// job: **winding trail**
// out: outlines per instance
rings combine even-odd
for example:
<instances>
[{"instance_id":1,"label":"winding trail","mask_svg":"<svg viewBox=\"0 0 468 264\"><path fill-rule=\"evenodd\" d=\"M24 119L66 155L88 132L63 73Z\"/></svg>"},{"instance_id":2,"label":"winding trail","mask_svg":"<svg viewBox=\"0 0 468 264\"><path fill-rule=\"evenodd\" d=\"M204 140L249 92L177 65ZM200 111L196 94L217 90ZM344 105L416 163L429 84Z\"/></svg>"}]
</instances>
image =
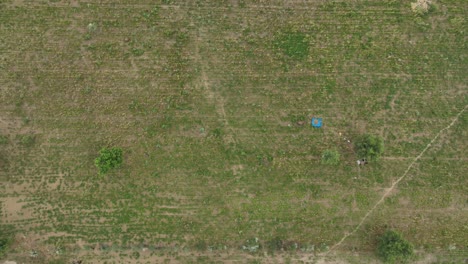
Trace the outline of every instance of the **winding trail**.
<instances>
[{"instance_id":1,"label":"winding trail","mask_svg":"<svg viewBox=\"0 0 468 264\"><path fill-rule=\"evenodd\" d=\"M232 143L236 143L234 136L234 132L229 124L224 106L225 105L225 101L223 97L219 92L212 88L210 84L209 79L206 73L208 66L203 59L201 55L199 44L201 41L201 32L199 31L196 37L195 42L195 58L197 62L200 66L200 74L201 84L205 92L205 96L211 101L215 104L215 107L217 115L220 116L222 123L223 121L224 127L229 131L224 135L224 139L227 144Z\"/></svg>"}]
</instances>

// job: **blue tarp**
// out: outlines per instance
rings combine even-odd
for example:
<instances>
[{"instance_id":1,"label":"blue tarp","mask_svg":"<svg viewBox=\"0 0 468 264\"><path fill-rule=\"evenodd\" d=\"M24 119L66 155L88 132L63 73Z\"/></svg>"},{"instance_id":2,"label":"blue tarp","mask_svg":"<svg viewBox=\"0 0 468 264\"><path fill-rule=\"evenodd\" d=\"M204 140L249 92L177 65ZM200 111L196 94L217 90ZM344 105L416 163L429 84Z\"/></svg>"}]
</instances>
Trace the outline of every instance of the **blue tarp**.
<instances>
[{"instance_id":1,"label":"blue tarp","mask_svg":"<svg viewBox=\"0 0 468 264\"><path fill-rule=\"evenodd\" d=\"M322 126L322 118L319 118L313 117L311 121L311 123L312 127L319 128L323 127Z\"/></svg>"}]
</instances>

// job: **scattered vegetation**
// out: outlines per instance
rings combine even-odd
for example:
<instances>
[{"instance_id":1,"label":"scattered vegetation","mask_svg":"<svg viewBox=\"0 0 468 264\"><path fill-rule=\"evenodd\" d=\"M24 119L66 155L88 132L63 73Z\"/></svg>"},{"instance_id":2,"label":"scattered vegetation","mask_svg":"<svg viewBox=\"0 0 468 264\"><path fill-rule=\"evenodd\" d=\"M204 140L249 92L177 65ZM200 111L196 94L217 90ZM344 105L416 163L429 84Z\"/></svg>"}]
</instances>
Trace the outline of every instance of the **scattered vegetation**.
<instances>
[{"instance_id":1,"label":"scattered vegetation","mask_svg":"<svg viewBox=\"0 0 468 264\"><path fill-rule=\"evenodd\" d=\"M285 251L291 251L301 249L299 250L306 251L310 251L311 247L310 245L301 245L296 242L284 240L279 237L276 237L271 240L270 240L266 243L268 251L271 253Z\"/></svg>"},{"instance_id":2,"label":"scattered vegetation","mask_svg":"<svg viewBox=\"0 0 468 264\"><path fill-rule=\"evenodd\" d=\"M121 148L114 147L112 148L105 148L101 149L99 153L99 157L95 159L95 164L98 169L100 174L105 174L112 169L119 168L121 165L123 161L123 157L122 156L123 152Z\"/></svg>"},{"instance_id":3,"label":"scattered vegetation","mask_svg":"<svg viewBox=\"0 0 468 264\"><path fill-rule=\"evenodd\" d=\"M291 58L296 59L305 59L309 54L309 42L306 35L300 32L288 32L279 34L274 43L276 47L282 50L284 54Z\"/></svg>"},{"instance_id":4,"label":"scattered vegetation","mask_svg":"<svg viewBox=\"0 0 468 264\"><path fill-rule=\"evenodd\" d=\"M383 139L380 137L374 135L370 135L366 134L367 135L360 136L355 142L355 149L357 154L360 159L364 158L370 161L375 161L379 159L379 158L382 154L384 150L384 146Z\"/></svg>"},{"instance_id":5,"label":"scattered vegetation","mask_svg":"<svg viewBox=\"0 0 468 264\"><path fill-rule=\"evenodd\" d=\"M433 4L431 0L416 0L416 2L411 3L411 8L414 13L418 15L424 15L428 13L433 7Z\"/></svg>"},{"instance_id":6,"label":"scattered vegetation","mask_svg":"<svg viewBox=\"0 0 468 264\"><path fill-rule=\"evenodd\" d=\"M10 237L6 237L4 234L0 234L0 258L2 258L8 251L12 239Z\"/></svg>"},{"instance_id":7,"label":"scattered vegetation","mask_svg":"<svg viewBox=\"0 0 468 264\"><path fill-rule=\"evenodd\" d=\"M256 237L246 240L246 241L242 247L243 250L253 253L258 251L261 247L261 245L259 239Z\"/></svg>"},{"instance_id":8,"label":"scattered vegetation","mask_svg":"<svg viewBox=\"0 0 468 264\"><path fill-rule=\"evenodd\" d=\"M208 249L208 245L206 241L202 240L197 241L194 245L194 248L199 251L206 251Z\"/></svg>"},{"instance_id":9,"label":"scattered vegetation","mask_svg":"<svg viewBox=\"0 0 468 264\"><path fill-rule=\"evenodd\" d=\"M379 240L378 245L378 254L382 259L386 263L403 263L407 262L411 259L414 254L413 245L403 238L401 234L395 231L391 230L387 230Z\"/></svg>"},{"instance_id":10,"label":"scattered vegetation","mask_svg":"<svg viewBox=\"0 0 468 264\"><path fill-rule=\"evenodd\" d=\"M354 228L407 166L465 105L466 61L466 0L436 1L440 8L423 16L413 14L409 1L148 1L54 1L0 1L1 45L0 66L1 90L0 133L9 136L9 145L0 145L0 176L2 217L20 229L46 237L61 236L67 258L80 238L83 245L78 253L113 251L102 258L139 252L142 264L149 255L160 255L184 263L196 262L185 258L198 249L218 263L225 247L239 260L258 246L245 241L258 236L262 247L291 252L298 245L297 254L324 252ZM446 248L453 244L459 250L466 242L461 215L445 213L463 209L466 190L466 119L465 112L451 129L444 132L424 154L392 197L388 197L363 224L362 228L382 220L405 232L416 247ZM354 132L363 131L380 131L386 157L374 165L355 168ZM362 235L361 230L343 242L343 250L356 248L357 255L372 242L372 237ZM96 156L102 146L123 148L122 164ZM28 149L21 144L19 136L33 132L37 141ZM321 129L310 128L310 116L322 116L326 125ZM425 223L401 216L416 209ZM338 165L320 165L337 162L333 152L324 156L325 149L338 150ZM119 173L120 178L92 177L100 173ZM143 243L150 253L134 249ZM336 135L341 131L353 144ZM98 260L113 263L115 259Z\"/></svg>"},{"instance_id":11,"label":"scattered vegetation","mask_svg":"<svg viewBox=\"0 0 468 264\"><path fill-rule=\"evenodd\" d=\"M211 135L216 138L221 138L223 136L223 132L222 128L216 128L211 131Z\"/></svg>"}]
</instances>

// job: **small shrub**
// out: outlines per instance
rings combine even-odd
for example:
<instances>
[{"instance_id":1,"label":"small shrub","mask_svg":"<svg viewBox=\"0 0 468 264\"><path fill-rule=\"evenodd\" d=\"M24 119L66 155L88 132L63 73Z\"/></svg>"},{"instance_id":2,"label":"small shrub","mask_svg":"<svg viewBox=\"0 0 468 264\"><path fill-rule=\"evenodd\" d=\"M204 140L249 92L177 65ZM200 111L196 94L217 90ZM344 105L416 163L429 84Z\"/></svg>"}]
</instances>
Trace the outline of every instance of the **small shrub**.
<instances>
[{"instance_id":1,"label":"small shrub","mask_svg":"<svg viewBox=\"0 0 468 264\"><path fill-rule=\"evenodd\" d=\"M114 147L112 148L105 148L101 149L99 157L95 159L95 164L98 169L100 174L106 174L109 170L120 167L123 161L123 160L122 156L123 152L121 148Z\"/></svg>"},{"instance_id":2,"label":"small shrub","mask_svg":"<svg viewBox=\"0 0 468 264\"><path fill-rule=\"evenodd\" d=\"M143 49L133 48L132 47L131 51L133 55L137 57L143 55L145 51Z\"/></svg>"},{"instance_id":3,"label":"small shrub","mask_svg":"<svg viewBox=\"0 0 468 264\"><path fill-rule=\"evenodd\" d=\"M132 258L137 259L141 258L140 257L140 253L137 251L135 251L131 254Z\"/></svg>"},{"instance_id":4,"label":"small shrub","mask_svg":"<svg viewBox=\"0 0 468 264\"><path fill-rule=\"evenodd\" d=\"M8 137L4 135L0 135L0 145L3 144L7 144L9 141Z\"/></svg>"},{"instance_id":5,"label":"small shrub","mask_svg":"<svg viewBox=\"0 0 468 264\"><path fill-rule=\"evenodd\" d=\"M377 252L382 259L385 263L404 263L410 260L414 253L412 244L405 240L402 235L395 231L391 230L387 230L384 234L379 240Z\"/></svg>"},{"instance_id":6,"label":"small shrub","mask_svg":"<svg viewBox=\"0 0 468 264\"><path fill-rule=\"evenodd\" d=\"M212 136L216 138L221 138L223 135L223 130L220 128L215 128L215 129L211 131Z\"/></svg>"},{"instance_id":7,"label":"small shrub","mask_svg":"<svg viewBox=\"0 0 468 264\"><path fill-rule=\"evenodd\" d=\"M90 94L93 90L93 88L89 86L86 86L86 87L82 89L82 93L86 95Z\"/></svg>"},{"instance_id":8,"label":"small shrub","mask_svg":"<svg viewBox=\"0 0 468 264\"><path fill-rule=\"evenodd\" d=\"M97 23L93 22L91 24L90 22L87 26L87 30L89 33L93 33L97 31L98 27Z\"/></svg>"},{"instance_id":9,"label":"small shrub","mask_svg":"<svg viewBox=\"0 0 468 264\"><path fill-rule=\"evenodd\" d=\"M23 117L22 120L24 125L28 125L30 123L31 119L28 117Z\"/></svg>"},{"instance_id":10,"label":"small shrub","mask_svg":"<svg viewBox=\"0 0 468 264\"><path fill-rule=\"evenodd\" d=\"M289 116L291 123L293 123L297 124L299 122L305 122L303 121L308 119L303 115L299 114L292 114Z\"/></svg>"},{"instance_id":11,"label":"small shrub","mask_svg":"<svg viewBox=\"0 0 468 264\"><path fill-rule=\"evenodd\" d=\"M99 28L98 29L98 24L94 22L92 22L87 25L87 31L84 37L85 40L89 40L92 39L93 35L97 32Z\"/></svg>"},{"instance_id":12,"label":"small shrub","mask_svg":"<svg viewBox=\"0 0 468 264\"><path fill-rule=\"evenodd\" d=\"M19 143L24 146L28 147L33 145L35 141L35 137L32 135L23 135L19 137Z\"/></svg>"},{"instance_id":13,"label":"small shrub","mask_svg":"<svg viewBox=\"0 0 468 264\"><path fill-rule=\"evenodd\" d=\"M276 237L271 240L267 242L267 246L268 250L272 252L279 251L283 250L284 246L284 242L280 237Z\"/></svg>"},{"instance_id":14,"label":"small shrub","mask_svg":"<svg viewBox=\"0 0 468 264\"><path fill-rule=\"evenodd\" d=\"M276 237L266 243L266 246L268 250L272 253L274 253L276 251L292 251L296 250L301 246L296 242L292 241L284 240L279 237Z\"/></svg>"},{"instance_id":15,"label":"small shrub","mask_svg":"<svg viewBox=\"0 0 468 264\"><path fill-rule=\"evenodd\" d=\"M141 104L137 101L139 100L132 100L130 104L128 106L129 110L138 111L140 111L142 107L141 108Z\"/></svg>"},{"instance_id":16,"label":"small shrub","mask_svg":"<svg viewBox=\"0 0 468 264\"><path fill-rule=\"evenodd\" d=\"M356 140L355 145L356 152L360 159L363 158L372 161L378 160L384 150L384 146L383 139L377 136L371 135L364 135L362 136Z\"/></svg>"},{"instance_id":17,"label":"small shrub","mask_svg":"<svg viewBox=\"0 0 468 264\"><path fill-rule=\"evenodd\" d=\"M197 241L194 246L196 250L201 251L206 251L208 248L208 244L203 240L199 240L201 241Z\"/></svg>"},{"instance_id":18,"label":"small shrub","mask_svg":"<svg viewBox=\"0 0 468 264\"><path fill-rule=\"evenodd\" d=\"M325 150L322 154L322 164L331 165L335 165L339 164L340 160L340 155L338 151L334 150Z\"/></svg>"},{"instance_id":19,"label":"small shrub","mask_svg":"<svg viewBox=\"0 0 468 264\"><path fill-rule=\"evenodd\" d=\"M252 238L245 241L247 242L242 246L242 249L248 251L252 253L257 252L260 248L261 247L260 244L259 239L255 237L256 238Z\"/></svg>"}]
</instances>

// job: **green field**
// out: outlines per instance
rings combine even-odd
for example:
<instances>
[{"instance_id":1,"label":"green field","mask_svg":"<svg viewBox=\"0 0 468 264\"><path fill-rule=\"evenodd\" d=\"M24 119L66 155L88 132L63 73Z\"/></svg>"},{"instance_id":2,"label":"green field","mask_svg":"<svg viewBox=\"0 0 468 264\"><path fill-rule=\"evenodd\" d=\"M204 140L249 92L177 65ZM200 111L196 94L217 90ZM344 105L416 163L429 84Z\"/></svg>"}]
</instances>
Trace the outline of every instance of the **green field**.
<instances>
[{"instance_id":1,"label":"green field","mask_svg":"<svg viewBox=\"0 0 468 264\"><path fill-rule=\"evenodd\" d=\"M416 259L425 263L464 263L468 257L468 142L467 85L468 81L467 0L438 0L425 15L415 15L408 0L305 1L255 0L121 0L117 1L43 0L0 0L0 231L12 241L7 253L1 259L28 263L67 263L79 259L86 263L280 263L291 262L376 263L376 238L389 228L399 231L416 248ZM353 143L361 134L374 134L384 139L385 151L379 160L358 168ZM123 166L100 176L94 162L101 148L113 146L123 148ZM322 164L321 157L325 150L337 150L342 158L338 165ZM323 128L314 130L309 123L314 116L323 118Z\"/></svg>"}]
</instances>

